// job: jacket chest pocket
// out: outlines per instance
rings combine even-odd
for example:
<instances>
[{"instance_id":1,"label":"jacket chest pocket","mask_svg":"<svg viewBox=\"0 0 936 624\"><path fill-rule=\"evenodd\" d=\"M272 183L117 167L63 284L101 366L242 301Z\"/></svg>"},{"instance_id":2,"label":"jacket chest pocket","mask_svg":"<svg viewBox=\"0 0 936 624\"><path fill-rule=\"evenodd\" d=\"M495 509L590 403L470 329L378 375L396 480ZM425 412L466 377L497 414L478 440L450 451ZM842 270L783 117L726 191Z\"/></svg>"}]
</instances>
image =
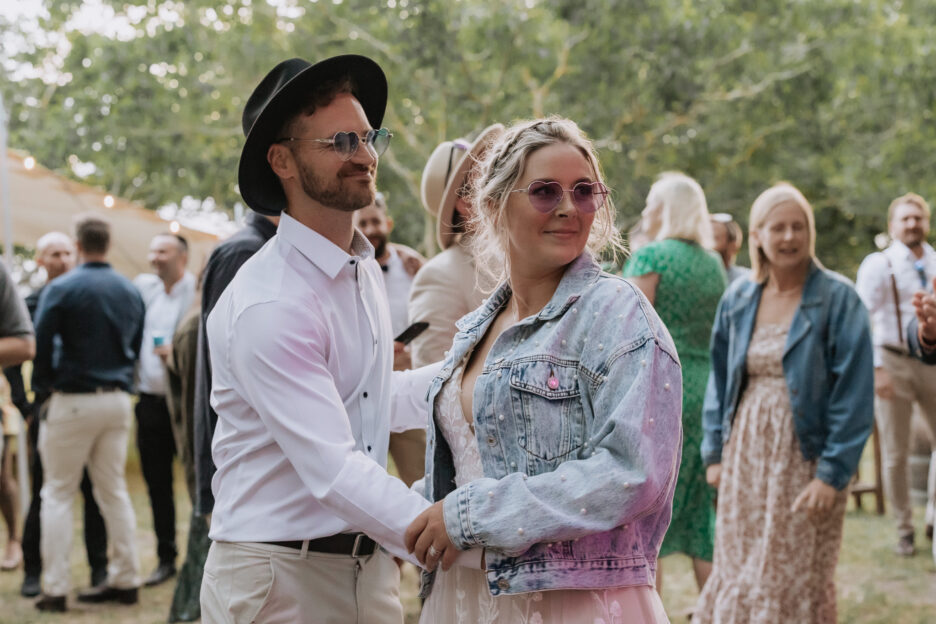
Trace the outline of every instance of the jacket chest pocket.
<instances>
[{"instance_id":1,"label":"jacket chest pocket","mask_svg":"<svg viewBox=\"0 0 936 624\"><path fill-rule=\"evenodd\" d=\"M519 445L530 454L540 459L551 460L564 456L581 447L583 440L584 414L578 380L576 363L559 364L548 361L523 361L513 364L510 375L511 402L517 429Z\"/></svg>"}]
</instances>

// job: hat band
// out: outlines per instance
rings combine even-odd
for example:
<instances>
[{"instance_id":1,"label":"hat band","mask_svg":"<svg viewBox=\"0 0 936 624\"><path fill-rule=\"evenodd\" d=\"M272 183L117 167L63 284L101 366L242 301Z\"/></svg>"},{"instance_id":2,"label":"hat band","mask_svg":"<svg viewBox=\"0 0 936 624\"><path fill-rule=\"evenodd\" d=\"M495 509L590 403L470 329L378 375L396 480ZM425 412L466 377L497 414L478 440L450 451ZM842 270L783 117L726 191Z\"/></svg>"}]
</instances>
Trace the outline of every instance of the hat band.
<instances>
[{"instance_id":1,"label":"hat band","mask_svg":"<svg viewBox=\"0 0 936 624\"><path fill-rule=\"evenodd\" d=\"M466 150L471 146L467 143L460 140L456 140L452 142L450 150L447 167L443 182L443 187L447 185L452 171L454 153L456 149Z\"/></svg>"}]
</instances>

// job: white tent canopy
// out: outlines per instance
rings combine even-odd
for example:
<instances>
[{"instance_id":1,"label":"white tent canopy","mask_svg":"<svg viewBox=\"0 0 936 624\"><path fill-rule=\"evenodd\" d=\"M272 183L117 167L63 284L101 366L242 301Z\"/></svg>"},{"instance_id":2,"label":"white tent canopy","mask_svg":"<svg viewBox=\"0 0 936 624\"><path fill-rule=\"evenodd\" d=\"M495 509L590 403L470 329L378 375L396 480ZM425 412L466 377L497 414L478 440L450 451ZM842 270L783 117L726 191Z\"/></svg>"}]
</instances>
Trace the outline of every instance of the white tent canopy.
<instances>
[{"instance_id":1,"label":"white tent canopy","mask_svg":"<svg viewBox=\"0 0 936 624\"><path fill-rule=\"evenodd\" d=\"M3 165L7 169L9 185L8 197L12 215L12 238L14 243L26 247L34 247L39 237L50 231L57 230L71 234L74 216L87 212L98 212L111 222L111 248L109 259L116 270L131 278L140 273L150 271L147 258L149 242L157 234L169 231L170 224L159 217L155 212L121 198L112 196L101 190L65 178L32 161L27 162L28 155L8 148ZM197 272L218 240L215 235L182 227L177 232L186 238L190 246L189 270ZM0 240L7 240L5 232Z\"/></svg>"}]
</instances>

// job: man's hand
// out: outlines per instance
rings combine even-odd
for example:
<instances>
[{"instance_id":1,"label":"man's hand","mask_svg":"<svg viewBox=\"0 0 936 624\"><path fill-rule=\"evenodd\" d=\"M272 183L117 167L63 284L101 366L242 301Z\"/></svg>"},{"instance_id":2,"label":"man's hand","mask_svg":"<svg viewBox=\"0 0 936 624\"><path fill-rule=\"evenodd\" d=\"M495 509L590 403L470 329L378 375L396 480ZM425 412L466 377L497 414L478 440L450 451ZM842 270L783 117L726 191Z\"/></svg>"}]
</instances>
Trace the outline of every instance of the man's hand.
<instances>
[{"instance_id":1,"label":"man's hand","mask_svg":"<svg viewBox=\"0 0 936 624\"><path fill-rule=\"evenodd\" d=\"M914 296L912 301L918 322L918 336L923 347L930 350L936 346L936 295L922 291L918 291ZM936 292L936 277L933 280L933 291Z\"/></svg>"},{"instance_id":2,"label":"man's hand","mask_svg":"<svg viewBox=\"0 0 936 624\"><path fill-rule=\"evenodd\" d=\"M893 383L889 374L881 367L876 367L874 370L874 389L876 396L882 399L889 400L895 398L895 393Z\"/></svg>"},{"instance_id":3,"label":"man's hand","mask_svg":"<svg viewBox=\"0 0 936 624\"><path fill-rule=\"evenodd\" d=\"M443 570L448 570L455 561L459 553L451 541L445 528L443 512L443 500L434 504L417 517L405 532L405 546L428 571L433 571L440 562Z\"/></svg>"},{"instance_id":4,"label":"man's hand","mask_svg":"<svg viewBox=\"0 0 936 624\"><path fill-rule=\"evenodd\" d=\"M394 353L393 370L397 371L402 370L408 370L412 368L411 352L409 347L398 341L394 341Z\"/></svg>"},{"instance_id":5,"label":"man's hand","mask_svg":"<svg viewBox=\"0 0 936 624\"><path fill-rule=\"evenodd\" d=\"M717 464L711 464L706 469L706 480L709 485L717 489L720 483L721 469L721 463Z\"/></svg>"},{"instance_id":6,"label":"man's hand","mask_svg":"<svg viewBox=\"0 0 936 624\"><path fill-rule=\"evenodd\" d=\"M166 364L172 352L172 348L171 344L162 344L164 345L154 346L153 350L155 354L159 356L164 364Z\"/></svg>"},{"instance_id":7,"label":"man's hand","mask_svg":"<svg viewBox=\"0 0 936 624\"><path fill-rule=\"evenodd\" d=\"M829 513L835 504L836 493L836 489L817 478L814 478L795 500L791 508L791 512L795 513L802 510L809 513L815 520Z\"/></svg>"}]
</instances>

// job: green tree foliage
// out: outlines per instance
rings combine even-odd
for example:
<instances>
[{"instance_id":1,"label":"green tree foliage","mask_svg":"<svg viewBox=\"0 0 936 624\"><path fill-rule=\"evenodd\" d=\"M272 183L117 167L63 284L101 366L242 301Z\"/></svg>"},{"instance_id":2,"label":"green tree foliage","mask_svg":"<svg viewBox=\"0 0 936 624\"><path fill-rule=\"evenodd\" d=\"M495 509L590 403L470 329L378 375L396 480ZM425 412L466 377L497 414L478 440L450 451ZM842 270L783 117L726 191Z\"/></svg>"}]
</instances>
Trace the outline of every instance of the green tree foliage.
<instances>
[{"instance_id":1,"label":"green tree foliage","mask_svg":"<svg viewBox=\"0 0 936 624\"><path fill-rule=\"evenodd\" d=\"M801 188L817 210L819 254L828 265L851 274L883 229L889 199L910 190L936 198L936 127L933 123L936 56L930 34L936 24L934 0L795 0L503 0L335 0L314 2L285 0L148 1L140 5L106 0L95 2L102 23L128 22L127 28L75 29L76 17L90 9L80 3L46 0L42 30L58 37L28 35L32 47L7 55L11 61L56 70L44 78L3 77L0 87L12 109L11 145L31 151L41 163L71 174L70 162L94 162L97 169L89 180L154 208L189 196L212 199L225 210L237 203L236 170L242 138L241 111L250 91L276 62L294 55L313 60L353 51L375 57L389 74L390 100L385 124L395 132L394 144L382 160L379 186L388 193L399 239L433 252L432 224L420 207L419 180L425 160L438 141L474 133L490 123L553 113L574 118L598 143L608 183L614 189L622 226L638 217L649 185L662 170L682 170L697 178L706 190L711 210L732 212L744 223L753 198L773 181L788 180ZM0 24L4 35L17 33L18 24Z\"/></svg>"}]
</instances>

